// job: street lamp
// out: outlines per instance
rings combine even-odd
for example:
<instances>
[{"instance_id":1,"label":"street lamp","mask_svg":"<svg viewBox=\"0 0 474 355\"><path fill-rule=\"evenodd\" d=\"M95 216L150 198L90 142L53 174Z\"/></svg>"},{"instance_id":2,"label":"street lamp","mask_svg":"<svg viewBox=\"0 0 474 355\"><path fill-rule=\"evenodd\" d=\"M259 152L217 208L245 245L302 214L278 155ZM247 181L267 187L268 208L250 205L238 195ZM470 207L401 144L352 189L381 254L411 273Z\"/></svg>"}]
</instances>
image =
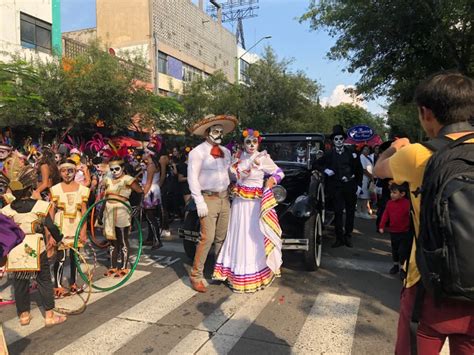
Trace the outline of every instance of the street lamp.
<instances>
[{"instance_id":1,"label":"street lamp","mask_svg":"<svg viewBox=\"0 0 474 355\"><path fill-rule=\"evenodd\" d=\"M240 59L252 49L259 44L263 40L272 38L272 36L265 36L261 38L254 44L243 53L243 54L236 58L235 71L236 71L235 74L237 84L239 84L239 76L240 62L239 64Z\"/></svg>"},{"instance_id":2,"label":"street lamp","mask_svg":"<svg viewBox=\"0 0 474 355\"><path fill-rule=\"evenodd\" d=\"M241 55L237 58L240 59L252 49L256 46L262 41L266 39L269 39L273 37L271 36L267 36L260 38L257 42L248 49Z\"/></svg>"}]
</instances>

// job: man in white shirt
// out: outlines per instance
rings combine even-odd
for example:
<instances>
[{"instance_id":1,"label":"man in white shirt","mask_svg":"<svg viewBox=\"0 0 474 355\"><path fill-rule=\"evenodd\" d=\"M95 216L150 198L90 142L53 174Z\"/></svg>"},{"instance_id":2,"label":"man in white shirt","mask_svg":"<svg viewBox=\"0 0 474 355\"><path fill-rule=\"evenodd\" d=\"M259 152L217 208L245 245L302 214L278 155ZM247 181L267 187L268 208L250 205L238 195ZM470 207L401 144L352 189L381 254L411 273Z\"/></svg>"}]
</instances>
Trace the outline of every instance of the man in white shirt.
<instances>
[{"instance_id":1,"label":"man in white shirt","mask_svg":"<svg viewBox=\"0 0 474 355\"><path fill-rule=\"evenodd\" d=\"M201 239L197 246L190 279L193 289L199 292L208 291L203 283L203 275L204 265L212 243L215 242L215 254L218 255L226 235L230 211L230 206L227 189L230 183L229 172L231 161L231 152L226 148L221 146L223 135L229 133L235 129L237 122L236 117L225 115L209 115L192 127L190 132L194 135L202 136L207 139L191 151L188 158L188 182L191 193L196 205L201 227Z\"/></svg>"}]
</instances>

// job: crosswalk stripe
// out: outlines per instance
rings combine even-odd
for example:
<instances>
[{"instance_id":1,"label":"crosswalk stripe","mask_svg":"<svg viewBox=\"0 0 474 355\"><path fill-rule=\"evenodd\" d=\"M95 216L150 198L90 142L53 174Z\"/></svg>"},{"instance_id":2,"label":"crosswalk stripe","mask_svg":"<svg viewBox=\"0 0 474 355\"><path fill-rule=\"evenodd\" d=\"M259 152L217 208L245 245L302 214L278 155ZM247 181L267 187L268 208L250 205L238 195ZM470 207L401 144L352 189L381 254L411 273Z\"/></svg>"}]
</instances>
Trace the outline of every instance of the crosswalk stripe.
<instances>
[{"instance_id":1,"label":"crosswalk stripe","mask_svg":"<svg viewBox=\"0 0 474 355\"><path fill-rule=\"evenodd\" d=\"M265 290L252 295L244 295L247 297L252 297L246 302L245 307L241 307L222 327L218 329L216 334L205 343L196 354L228 354L248 328L271 300L278 290L278 287L270 287Z\"/></svg>"},{"instance_id":2,"label":"crosswalk stripe","mask_svg":"<svg viewBox=\"0 0 474 355\"><path fill-rule=\"evenodd\" d=\"M194 354L209 338L209 334L217 331L228 319L232 317L239 308L246 307L246 302L251 300L252 295L249 295L233 293L222 304L207 317L190 333L184 338L171 350L169 354L174 354L178 355L183 354Z\"/></svg>"},{"instance_id":3,"label":"crosswalk stripe","mask_svg":"<svg viewBox=\"0 0 474 355\"><path fill-rule=\"evenodd\" d=\"M3 324L4 331L7 344L11 344L39 330L44 327L44 318L39 308L36 307L31 310L32 319L30 325L26 327L20 325L18 318L14 318L7 321ZM89 305L99 300L124 287L128 286L132 283L150 274L150 272L138 270L135 271L127 283L119 288L106 292L99 292L93 291L88 304ZM70 309L78 309L82 304L82 302L78 296L74 296L56 300L56 307ZM108 287L117 283L117 279L107 278L103 278L96 281L95 284L100 287ZM80 295L84 298L84 294Z\"/></svg>"},{"instance_id":4,"label":"crosswalk stripe","mask_svg":"<svg viewBox=\"0 0 474 355\"><path fill-rule=\"evenodd\" d=\"M156 293L140 302L131 308L79 338L67 346L55 353L58 354L69 354L73 353L90 354L109 354L116 351L125 345L137 335L188 300L197 293L190 286L188 276L178 280Z\"/></svg>"},{"instance_id":5,"label":"crosswalk stripe","mask_svg":"<svg viewBox=\"0 0 474 355\"><path fill-rule=\"evenodd\" d=\"M300 332L293 349L293 354L315 354L326 353L349 354L351 353L360 302L360 298L326 293L321 293L318 296Z\"/></svg>"}]
</instances>

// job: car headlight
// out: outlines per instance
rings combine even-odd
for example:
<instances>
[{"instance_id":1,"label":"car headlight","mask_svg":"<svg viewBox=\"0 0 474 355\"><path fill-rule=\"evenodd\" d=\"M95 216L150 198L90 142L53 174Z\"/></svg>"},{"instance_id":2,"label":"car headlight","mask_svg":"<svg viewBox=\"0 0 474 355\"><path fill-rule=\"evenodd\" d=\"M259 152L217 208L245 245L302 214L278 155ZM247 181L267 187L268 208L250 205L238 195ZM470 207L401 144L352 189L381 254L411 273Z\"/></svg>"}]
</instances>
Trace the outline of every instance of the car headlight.
<instances>
[{"instance_id":1,"label":"car headlight","mask_svg":"<svg viewBox=\"0 0 474 355\"><path fill-rule=\"evenodd\" d=\"M274 193L275 200L279 203L283 202L286 198L287 197L287 193L286 189L282 186L281 185L277 185L272 188L273 195Z\"/></svg>"}]
</instances>

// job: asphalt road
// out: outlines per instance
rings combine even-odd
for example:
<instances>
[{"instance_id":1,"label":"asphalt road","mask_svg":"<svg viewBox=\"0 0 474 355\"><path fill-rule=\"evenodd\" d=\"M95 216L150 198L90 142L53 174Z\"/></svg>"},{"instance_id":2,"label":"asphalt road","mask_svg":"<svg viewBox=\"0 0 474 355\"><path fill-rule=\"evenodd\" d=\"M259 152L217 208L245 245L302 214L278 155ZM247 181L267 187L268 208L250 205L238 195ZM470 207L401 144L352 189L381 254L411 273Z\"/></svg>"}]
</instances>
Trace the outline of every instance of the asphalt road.
<instances>
[{"instance_id":1,"label":"asphalt road","mask_svg":"<svg viewBox=\"0 0 474 355\"><path fill-rule=\"evenodd\" d=\"M26 327L19 327L14 305L0 307L0 315L10 354L91 354L188 353L211 354L215 353L248 354L330 354L393 354L401 283L398 277L387 274L391 266L389 235L376 235L373 221L357 220L353 241L354 248L329 248L333 241L331 229L327 231L324 241L322 267L316 272L304 271L301 254L285 252L282 276L271 287L250 295L233 294L224 284L210 285L207 294L198 294L189 287L187 275L191 265L174 230L172 240L165 240L165 248L155 251L146 248L134 275L124 286L111 292L94 292L84 313L70 317L62 327L44 328L41 312L34 303L32 323ZM106 267L102 266L94 273L97 285L108 286L118 281L101 276ZM77 307L81 304L78 295L58 301L58 306L69 308ZM100 263L106 263L106 254L100 251L97 257ZM207 277L210 278L212 257L207 266Z\"/></svg>"}]
</instances>

